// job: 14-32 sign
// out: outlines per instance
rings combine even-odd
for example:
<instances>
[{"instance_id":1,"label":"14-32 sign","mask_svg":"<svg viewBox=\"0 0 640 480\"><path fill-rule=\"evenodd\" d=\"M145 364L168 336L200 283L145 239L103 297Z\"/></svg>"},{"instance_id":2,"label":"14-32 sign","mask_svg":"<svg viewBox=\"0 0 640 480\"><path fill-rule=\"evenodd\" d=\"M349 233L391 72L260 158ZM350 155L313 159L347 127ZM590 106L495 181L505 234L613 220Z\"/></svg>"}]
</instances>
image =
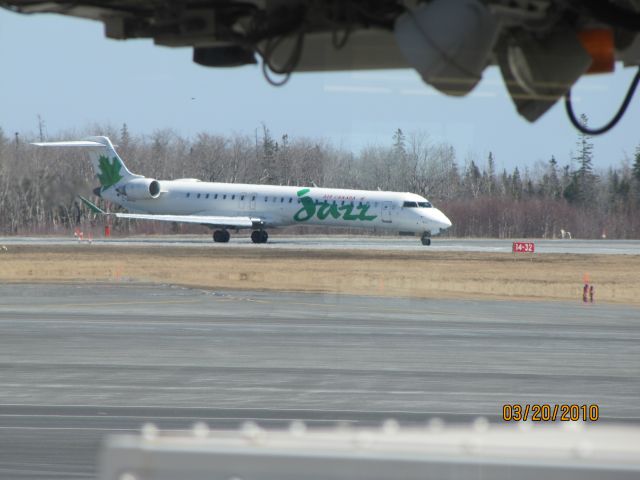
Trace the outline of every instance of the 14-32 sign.
<instances>
[{"instance_id":1,"label":"14-32 sign","mask_svg":"<svg viewBox=\"0 0 640 480\"><path fill-rule=\"evenodd\" d=\"M514 253L534 253L535 251L535 244L532 242L513 242L512 251Z\"/></svg>"}]
</instances>

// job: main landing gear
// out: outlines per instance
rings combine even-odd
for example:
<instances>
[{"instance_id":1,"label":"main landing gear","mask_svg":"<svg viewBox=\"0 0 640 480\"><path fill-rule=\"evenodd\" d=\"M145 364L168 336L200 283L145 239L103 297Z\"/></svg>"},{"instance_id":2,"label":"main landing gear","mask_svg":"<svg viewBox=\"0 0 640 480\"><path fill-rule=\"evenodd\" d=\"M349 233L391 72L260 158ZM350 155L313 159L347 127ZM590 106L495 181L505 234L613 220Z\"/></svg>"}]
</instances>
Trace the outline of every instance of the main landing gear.
<instances>
[{"instance_id":1,"label":"main landing gear","mask_svg":"<svg viewBox=\"0 0 640 480\"><path fill-rule=\"evenodd\" d=\"M213 233L213 241L217 243L225 243L229 242L230 238L230 233L226 230L215 230ZM266 231L262 230L254 230L251 235L251 240L255 243L266 243L268 239L268 235Z\"/></svg>"},{"instance_id":2,"label":"main landing gear","mask_svg":"<svg viewBox=\"0 0 640 480\"><path fill-rule=\"evenodd\" d=\"M229 241L230 237L230 233L226 230L215 230L213 234L213 241L217 243L225 243Z\"/></svg>"},{"instance_id":3,"label":"main landing gear","mask_svg":"<svg viewBox=\"0 0 640 480\"><path fill-rule=\"evenodd\" d=\"M429 246L431 243L431 236L430 232L424 232L421 237L421 241L422 245Z\"/></svg>"},{"instance_id":4,"label":"main landing gear","mask_svg":"<svg viewBox=\"0 0 640 480\"><path fill-rule=\"evenodd\" d=\"M251 239L253 243L266 243L268 239L268 235L266 231L262 230L254 230L251 235Z\"/></svg>"}]
</instances>

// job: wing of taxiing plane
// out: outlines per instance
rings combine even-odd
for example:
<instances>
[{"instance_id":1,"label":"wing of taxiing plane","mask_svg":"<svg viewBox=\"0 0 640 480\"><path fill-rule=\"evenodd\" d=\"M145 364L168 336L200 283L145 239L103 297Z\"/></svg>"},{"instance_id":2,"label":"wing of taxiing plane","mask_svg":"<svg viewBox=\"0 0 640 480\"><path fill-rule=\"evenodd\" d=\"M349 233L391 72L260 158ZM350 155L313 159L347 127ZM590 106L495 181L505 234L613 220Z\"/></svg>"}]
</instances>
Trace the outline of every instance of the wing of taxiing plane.
<instances>
[{"instance_id":1,"label":"wing of taxiing plane","mask_svg":"<svg viewBox=\"0 0 640 480\"><path fill-rule=\"evenodd\" d=\"M122 218L146 220L198 224L216 227L233 228L251 228L262 223L261 219L257 218L243 217L218 216L204 215L171 215L149 214L123 213L107 213L86 198L79 196L83 203L89 207L93 212Z\"/></svg>"},{"instance_id":2,"label":"wing of taxiing plane","mask_svg":"<svg viewBox=\"0 0 640 480\"><path fill-rule=\"evenodd\" d=\"M237 228L250 228L256 223L260 223L260 219L252 219L248 217L210 216L202 215L166 215L146 214L124 213L112 213L111 215L121 218L148 220L171 222L199 224L218 227Z\"/></svg>"}]
</instances>

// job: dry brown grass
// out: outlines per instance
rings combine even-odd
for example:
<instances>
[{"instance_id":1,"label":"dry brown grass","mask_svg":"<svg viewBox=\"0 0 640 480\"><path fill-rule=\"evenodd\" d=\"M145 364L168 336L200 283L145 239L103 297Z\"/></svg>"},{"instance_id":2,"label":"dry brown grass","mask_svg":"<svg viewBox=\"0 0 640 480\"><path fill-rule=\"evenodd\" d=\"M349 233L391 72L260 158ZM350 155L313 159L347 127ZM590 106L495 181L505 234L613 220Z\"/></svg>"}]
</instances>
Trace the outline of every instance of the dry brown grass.
<instances>
[{"instance_id":1,"label":"dry brown grass","mask_svg":"<svg viewBox=\"0 0 640 480\"><path fill-rule=\"evenodd\" d=\"M79 245L64 246L16 246L0 256L0 282L24 282L133 281L167 283L216 289L274 290L416 297L421 298L468 298L570 300L576 302L581 296L583 278L587 273L596 288L596 300L600 302L633 304L640 305L640 255L584 255L550 254L515 257L511 254L432 252L345 251L341 250L309 251L258 248L243 250L232 248L203 246L194 248Z\"/></svg>"}]
</instances>

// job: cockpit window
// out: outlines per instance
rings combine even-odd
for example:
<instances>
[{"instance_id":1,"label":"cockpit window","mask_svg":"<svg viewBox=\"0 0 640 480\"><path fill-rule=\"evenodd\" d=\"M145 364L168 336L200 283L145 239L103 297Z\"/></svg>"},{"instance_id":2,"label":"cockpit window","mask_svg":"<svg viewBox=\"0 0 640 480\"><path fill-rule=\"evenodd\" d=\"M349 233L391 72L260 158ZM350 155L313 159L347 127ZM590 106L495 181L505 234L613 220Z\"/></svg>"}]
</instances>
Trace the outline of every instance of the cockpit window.
<instances>
[{"instance_id":1,"label":"cockpit window","mask_svg":"<svg viewBox=\"0 0 640 480\"><path fill-rule=\"evenodd\" d=\"M403 207L411 208L415 208L419 206L418 205L417 202L406 201L403 203Z\"/></svg>"},{"instance_id":2,"label":"cockpit window","mask_svg":"<svg viewBox=\"0 0 640 480\"><path fill-rule=\"evenodd\" d=\"M418 206L422 208L432 208L432 204L429 202L418 202Z\"/></svg>"}]
</instances>

